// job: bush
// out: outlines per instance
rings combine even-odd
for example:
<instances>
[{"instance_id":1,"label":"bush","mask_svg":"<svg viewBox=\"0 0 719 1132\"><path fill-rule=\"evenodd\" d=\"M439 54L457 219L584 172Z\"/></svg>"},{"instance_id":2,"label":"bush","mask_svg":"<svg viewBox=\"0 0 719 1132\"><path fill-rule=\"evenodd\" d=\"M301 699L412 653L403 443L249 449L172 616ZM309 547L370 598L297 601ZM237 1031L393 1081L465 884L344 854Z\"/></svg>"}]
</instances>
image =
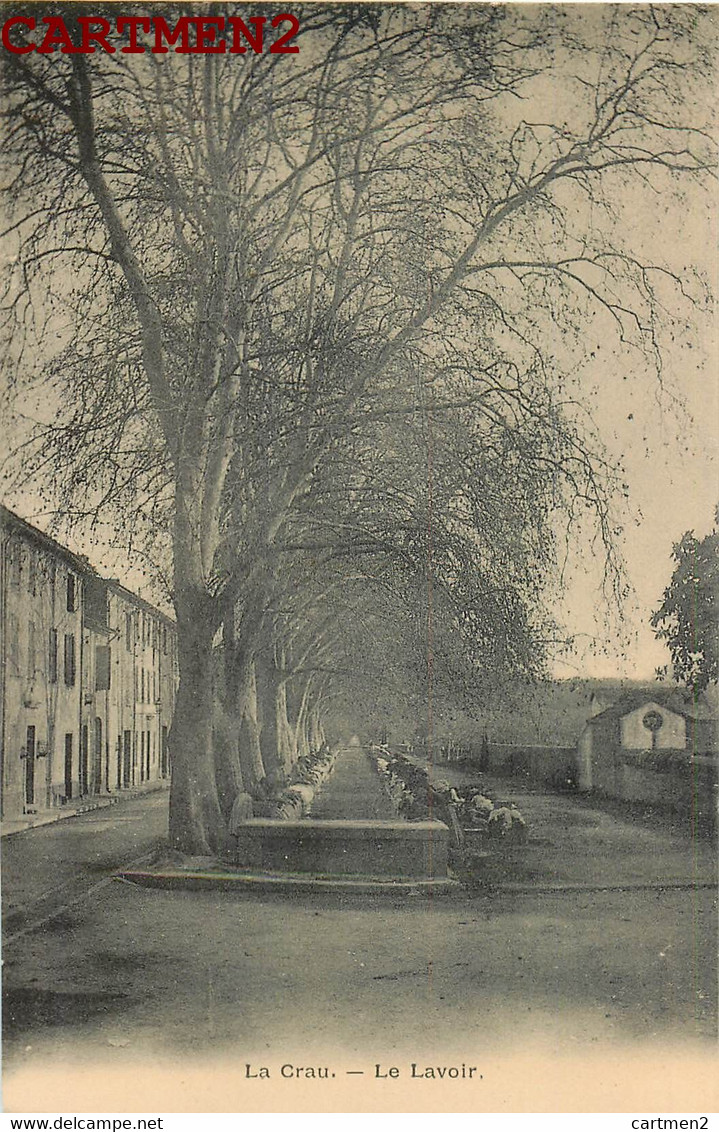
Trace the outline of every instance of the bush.
<instances>
[{"instance_id":1,"label":"bush","mask_svg":"<svg viewBox=\"0 0 719 1132\"><path fill-rule=\"evenodd\" d=\"M490 837L503 840L509 843L522 844L526 842L527 836L526 823L519 810L514 805L506 805L492 809L488 819L488 833Z\"/></svg>"},{"instance_id":2,"label":"bush","mask_svg":"<svg viewBox=\"0 0 719 1132\"><path fill-rule=\"evenodd\" d=\"M329 776L334 766L335 756L326 744L317 751L312 752L298 760L289 784L272 800L274 817L284 820L298 820L308 811L320 786Z\"/></svg>"},{"instance_id":3,"label":"bush","mask_svg":"<svg viewBox=\"0 0 719 1132\"><path fill-rule=\"evenodd\" d=\"M381 755L374 755L378 772L399 816L411 820L423 820L431 815L449 820L449 806L455 807L460 822L464 828L481 831L489 837L515 843L526 841L527 832L526 821L512 801L495 803L482 786L475 783L453 788L447 781L431 782L427 770L403 755L393 756L384 749Z\"/></svg>"}]
</instances>

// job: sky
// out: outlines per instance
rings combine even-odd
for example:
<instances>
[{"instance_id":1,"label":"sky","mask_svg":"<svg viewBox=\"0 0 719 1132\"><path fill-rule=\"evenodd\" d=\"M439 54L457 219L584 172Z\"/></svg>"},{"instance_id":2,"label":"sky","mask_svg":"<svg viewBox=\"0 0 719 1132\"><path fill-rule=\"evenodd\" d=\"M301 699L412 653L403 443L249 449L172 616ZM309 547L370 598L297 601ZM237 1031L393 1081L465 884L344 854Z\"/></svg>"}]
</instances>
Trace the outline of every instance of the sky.
<instances>
[{"instance_id":1,"label":"sky","mask_svg":"<svg viewBox=\"0 0 719 1132\"><path fill-rule=\"evenodd\" d=\"M555 670L564 676L579 671L595 676L651 677L656 668L670 662L666 645L656 639L648 621L658 607L673 570L672 547L686 531L693 530L700 537L712 531L719 498L719 377L716 316L707 311L688 314L686 331L666 346L662 382L629 357L610 350L604 353L599 373L586 373L595 422L611 459L622 462L629 501L623 509L623 532L619 544L632 592L625 604L623 625L618 625L601 598L600 556L595 557L585 545L577 548L561 614L577 635L575 654ZM637 247L649 255L658 248L680 277L689 284L691 267L702 274L716 292L718 276L716 199L713 192L697 193L683 217L677 210L632 211L632 224Z\"/></svg>"}]
</instances>

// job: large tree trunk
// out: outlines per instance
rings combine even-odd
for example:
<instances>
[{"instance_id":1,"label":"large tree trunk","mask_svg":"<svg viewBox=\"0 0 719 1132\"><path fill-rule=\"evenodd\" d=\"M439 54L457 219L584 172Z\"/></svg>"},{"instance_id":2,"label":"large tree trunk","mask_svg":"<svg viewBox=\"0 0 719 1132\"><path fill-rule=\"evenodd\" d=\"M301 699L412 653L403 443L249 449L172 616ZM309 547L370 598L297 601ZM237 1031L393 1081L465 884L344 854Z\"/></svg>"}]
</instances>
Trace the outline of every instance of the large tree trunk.
<instances>
[{"instance_id":1,"label":"large tree trunk","mask_svg":"<svg viewBox=\"0 0 719 1132\"><path fill-rule=\"evenodd\" d=\"M226 660L234 655L234 615L231 607L223 619L223 649L215 668L215 701L213 735L216 777L220 803L225 818L229 821L237 796L245 790L241 766L239 743L240 737L240 722L237 712L236 690L231 669Z\"/></svg>"},{"instance_id":2,"label":"large tree trunk","mask_svg":"<svg viewBox=\"0 0 719 1132\"><path fill-rule=\"evenodd\" d=\"M308 714L308 739L311 750L318 751L325 744L325 735L320 713L321 709L321 701L317 697L312 704Z\"/></svg>"},{"instance_id":3,"label":"large tree trunk","mask_svg":"<svg viewBox=\"0 0 719 1132\"><path fill-rule=\"evenodd\" d=\"M273 786L280 786L286 781L293 762L293 737L287 717L286 686L283 673L278 669L272 646L259 648L255 657L256 680L261 751L268 782Z\"/></svg>"},{"instance_id":4,"label":"large tree trunk","mask_svg":"<svg viewBox=\"0 0 719 1132\"><path fill-rule=\"evenodd\" d=\"M244 787L250 794L257 795L260 782L266 777L260 742L260 727L258 717L257 692L254 659L251 653L239 658L237 670L237 713L239 721L239 753Z\"/></svg>"},{"instance_id":5,"label":"large tree trunk","mask_svg":"<svg viewBox=\"0 0 719 1132\"><path fill-rule=\"evenodd\" d=\"M303 710L300 714L295 726L295 741L298 758L304 758L310 753L309 740L307 730L307 713Z\"/></svg>"},{"instance_id":6,"label":"large tree trunk","mask_svg":"<svg viewBox=\"0 0 719 1132\"><path fill-rule=\"evenodd\" d=\"M241 776L245 791L255 796L263 796L266 791L258 786L267 778L261 743L261 722L258 704L258 684L255 658L259 651L263 612L264 595L257 589L246 601L246 607L238 621L234 601L225 611L223 623L224 653L224 697L226 710L237 722Z\"/></svg>"},{"instance_id":7,"label":"large tree trunk","mask_svg":"<svg viewBox=\"0 0 719 1132\"><path fill-rule=\"evenodd\" d=\"M276 692L276 701L275 705L280 759L288 774L296 762L298 757L295 733L289 721L287 698L287 684L284 679L279 685Z\"/></svg>"},{"instance_id":8,"label":"large tree trunk","mask_svg":"<svg viewBox=\"0 0 719 1132\"><path fill-rule=\"evenodd\" d=\"M296 750L298 759L310 754L309 715L311 703L311 694L312 676L305 682L296 704L296 713L293 731Z\"/></svg>"},{"instance_id":9,"label":"large tree trunk","mask_svg":"<svg viewBox=\"0 0 719 1132\"><path fill-rule=\"evenodd\" d=\"M187 460L183 465L182 485L177 484L174 538L174 595L177 625L179 684L169 739L172 762L169 833L171 846L189 855L221 854L228 845L228 819L235 797L243 789L237 743L221 707L222 674L216 661L213 646L218 620L217 599L208 593L206 580L211 570L213 552L210 538L202 539L203 529L197 505L199 491L193 481L194 462Z\"/></svg>"},{"instance_id":10,"label":"large tree trunk","mask_svg":"<svg viewBox=\"0 0 719 1132\"><path fill-rule=\"evenodd\" d=\"M245 790L241 766L239 743L240 739L240 727L234 712L228 712L216 699L213 720L213 743L216 780L219 800L224 819L229 822L233 807L238 795Z\"/></svg>"},{"instance_id":11,"label":"large tree trunk","mask_svg":"<svg viewBox=\"0 0 719 1132\"><path fill-rule=\"evenodd\" d=\"M169 830L170 843L173 848L190 855L204 855L221 852L226 846L227 830L218 792L213 735L213 711L214 693L212 645L213 633L205 606L205 594L177 596L179 683L169 740L172 763Z\"/></svg>"}]
</instances>

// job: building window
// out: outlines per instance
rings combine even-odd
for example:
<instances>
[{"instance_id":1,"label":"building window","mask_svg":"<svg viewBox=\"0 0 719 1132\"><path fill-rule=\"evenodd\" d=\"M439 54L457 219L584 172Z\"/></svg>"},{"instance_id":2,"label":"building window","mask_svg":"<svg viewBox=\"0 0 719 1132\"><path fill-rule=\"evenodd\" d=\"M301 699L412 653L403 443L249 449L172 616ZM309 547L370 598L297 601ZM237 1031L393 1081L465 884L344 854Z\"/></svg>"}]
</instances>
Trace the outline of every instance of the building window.
<instances>
[{"instance_id":1,"label":"building window","mask_svg":"<svg viewBox=\"0 0 719 1132\"><path fill-rule=\"evenodd\" d=\"M36 748L36 730L34 725L27 726L26 741L26 745L24 750L25 768L25 805L35 805L35 770Z\"/></svg>"},{"instance_id":2,"label":"building window","mask_svg":"<svg viewBox=\"0 0 719 1132\"><path fill-rule=\"evenodd\" d=\"M109 646L104 646L98 645L95 649L95 690L109 690L111 685L111 651Z\"/></svg>"},{"instance_id":3,"label":"building window","mask_svg":"<svg viewBox=\"0 0 719 1132\"><path fill-rule=\"evenodd\" d=\"M73 633L64 635L64 681L67 686L74 686L76 678L75 645L75 638Z\"/></svg>"},{"instance_id":4,"label":"building window","mask_svg":"<svg viewBox=\"0 0 719 1132\"><path fill-rule=\"evenodd\" d=\"M66 733L64 747L64 801L71 800L73 795L73 733Z\"/></svg>"},{"instance_id":5,"label":"building window","mask_svg":"<svg viewBox=\"0 0 719 1132\"><path fill-rule=\"evenodd\" d=\"M122 785L126 787L130 786L132 781L132 772L133 764L132 749L133 745L132 740L132 733L128 730L123 731L123 756Z\"/></svg>"},{"instance_id":6,"label":"building window","mask_svg":"<svg viewBox=\"0 0 719 1132\"><path fill-rule=\"evenodd\" d=\"M125 637L126 649L131 652L132 649L132 615L129 613L125 613Z\"/></svg>"},{"instance_id":7,"label":"building window","mask_svg":"<svg viewBox=\"0 0 719 1132\"><path fill-rule=\"evenodd\" d=\"M162 627L162 651L164 655L167 655L167 628L164 624Z\"/></svg>"},{"instance_id":8,"label":"building window","mask_svg":"<svg viewBox=\"0 0 719 1132\"><path fill-rule=\"evenodd\" d=\"M16 674L17 674L20 666L20 652L19 629L19 623L17 615L13 613L8 613L8 639L7 644L8 654L8 658Z\"/></svg>"},{"instance_id":9,"label":"building window","mask_svg":"<svg viewBox=\"0 0 719 1132\"><path fill-rule=\"evenodd\" d=\"M77 599L76 588L76 577L70 572L68 572L67 579L67 587L66 608L68 612L75 612Z\"/></svg>"},{"instance_id":10,"label":"building window","mask_svg":"<svg viewBox=\"0 0 719 1132\"><path fill-rule=\"evenodd\" d=\"M57 630L53 628L49 632L48 667L49 681L54 684L57 683L58 667L58 634Z\"/></svg>"},{"instance_id":11,"label":"building window","mask_svg":"<svg viewBox=\"0 0 719 1132\"><path fill-rule=\"evenodd\" d=\"M161 735L161 763L160 772L162 777L166 777L169 771L168 729L166 725L163 725Z\"/></svg>"},{"instance_id":12,"label":"building window","mask_svg":"<svg viewBox=\"0 0 719 1132\"><path fill-rule=\"evenodd\" d=\"M19 586L21 582L22 570L22 547L18 544L11 544L8 549L8 558L10 569L10 583L14 586Z\"/></svg>"},{"instance_id":13,"label":"building window","mask_svg":"<svg viewBox=\"0 0 719 1132\"><path fill-rule=\"evenodd\" d=\"M86 794L88 790L88 771L89 749L89 733L87 725L83 725L80 735L79 770L79 793L81 796Z\"/></svg>"},{"instance_id":14,"label":"building window","mask_svg":"<svg viewBox=\"0 0 719 1132\"><path fill-rule=\"evenodd\" d=\"M28 674L31 680L34 678L36 663L36 630L35 621L28 621L28 643L27 660Z\"/></svg>"},{"instance_id":15,"label":"building window","mask_svg":"<svg viewBox=\"0 0 719 1132\"><path fill-rule=\"evenodd\" d=\"M30 594L34 596L36 595L37 582L37 556L35 551L31 549L28 556L28 587Z\"/></svg>"}]
</instances>

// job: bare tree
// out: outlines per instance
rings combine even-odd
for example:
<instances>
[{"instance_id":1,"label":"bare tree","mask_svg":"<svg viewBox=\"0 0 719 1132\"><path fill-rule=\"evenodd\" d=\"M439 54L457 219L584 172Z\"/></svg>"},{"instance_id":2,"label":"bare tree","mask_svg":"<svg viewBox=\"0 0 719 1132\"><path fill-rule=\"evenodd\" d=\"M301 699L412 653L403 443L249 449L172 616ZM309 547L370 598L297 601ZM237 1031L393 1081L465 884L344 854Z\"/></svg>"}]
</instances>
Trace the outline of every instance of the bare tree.
<instances>
[{"instance_id":1,"label":"bare tree","mask_svg":"<svg viewBox=\"0 0 719 1132\"><path fill-rule=\"evenodd\" d=\"M288 531L317 482L329 483L336 452L377 413L397 412L416 381L439 405L446 396L457 413L479 410L475 442L500 456L517 408L529 420L536 392L552 391L572 420L561 366L577 365L576 344L596 319L661 371L661 318L690 299L683 281L639 260L613 218L613 206L627 191L665 194L702 176L711 163L706 130L691 117L687 92L707 78L701 12L684 8L606 10L586 26L552 8L306 6L296 56L185 56L77 54L12 57L5 68L11 222L18 255L8 294L16 369L27 380L35 342L59 334L61 349L39 351L39 373L70 401L68 413L36 435L44 459L72 472L89 509L114 504L170 524L181 682L172 732L171 840L192 853L222 848L225 830L213 742L213 644L223 624L231 642L248 765L263 770L253 706L254 655ZM572 506L594 505L607 546L612 523L580 428L559 477L572 485ZM565 107L559 120L524 121L514 107L548 86ZM240 749L223 754L225 782L241 783ZM535 443L528 432L512 458L537 462ZM537 432L550 428L552 414L538 413Z\"/></svg>"}]
</instances>

